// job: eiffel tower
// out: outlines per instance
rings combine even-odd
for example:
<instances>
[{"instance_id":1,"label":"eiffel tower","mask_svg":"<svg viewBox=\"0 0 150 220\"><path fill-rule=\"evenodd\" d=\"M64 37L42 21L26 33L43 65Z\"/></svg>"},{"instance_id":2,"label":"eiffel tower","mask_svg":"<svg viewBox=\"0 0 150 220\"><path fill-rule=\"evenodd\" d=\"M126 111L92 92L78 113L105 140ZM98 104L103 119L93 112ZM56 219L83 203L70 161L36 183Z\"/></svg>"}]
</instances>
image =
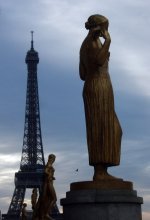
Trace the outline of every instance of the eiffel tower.
<instances>
[{"instance_id":1,"label":"eiffel tower","mask_svg":"<svg viewBox=\"0 0 150 220\"><path fill-rule=\"evenodd\" d=\"M44 169L45 164L43 148L42 139L40 119L39 99L38 92L37 68L37 65L39 62L38 52L34 51L33 32L31 30L31 49L27 53L25 61L27 65L28 73L27 83L26 104L25 117L24 134L23 141L22 154L20 166L20 170L15 173L15 188L9 208L7 214L3 215L2 219L13 220L19 220L20 218L21 211L25 196L26 190L28 188L32 189L37 188L40 194L43 181ZM60 214L56 204L51 215L56 217Z\"/></svg>"}]
</instances>

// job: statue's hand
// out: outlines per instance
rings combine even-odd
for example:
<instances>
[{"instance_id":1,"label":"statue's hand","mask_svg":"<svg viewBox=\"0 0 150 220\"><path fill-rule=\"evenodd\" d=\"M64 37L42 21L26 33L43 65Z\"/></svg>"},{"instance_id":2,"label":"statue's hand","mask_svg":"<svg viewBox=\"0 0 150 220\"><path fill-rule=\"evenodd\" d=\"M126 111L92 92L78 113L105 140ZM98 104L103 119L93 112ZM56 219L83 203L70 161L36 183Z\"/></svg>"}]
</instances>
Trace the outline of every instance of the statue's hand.
<instances>
[{"instance_id":1,"label":"statue's hand","mask_svg":"<svg viewBox=\"0 0 150 220\"><path fill-rule=\"evenodd\" d=\"M111 40L111 38L109 33L106 29L102 29L104 30L101 30L101 34L104 39L107 40Z\"/></svg>"}]
</instances>

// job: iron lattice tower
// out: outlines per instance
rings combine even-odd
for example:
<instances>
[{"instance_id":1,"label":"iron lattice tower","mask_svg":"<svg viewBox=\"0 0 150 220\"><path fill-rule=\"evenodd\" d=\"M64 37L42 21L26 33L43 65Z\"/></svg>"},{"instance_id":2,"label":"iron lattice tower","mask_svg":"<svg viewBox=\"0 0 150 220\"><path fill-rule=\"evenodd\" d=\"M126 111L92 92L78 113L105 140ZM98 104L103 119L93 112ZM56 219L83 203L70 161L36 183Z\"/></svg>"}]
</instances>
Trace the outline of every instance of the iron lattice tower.
<instances>
[{"instance_id":1,"label":"iron lattice tower","mask_svg":"<svg viewBox=\"0 0 150 220\"><path fill-rule=\"evenodd\" d=\"M26 102L25 117L24 134L23 141L22 154L20 166L20 170L15 174L15 188L13 196L9 207L8 212L4 217L3 219L16 220L20 219L21 208L24 201L25 193L27 188L38 188L40 193L42 187L45 163L44 158L41 129L40 118L39 99L38 90L37 69L37 65L39 62L38 52L34 51L33 38L33 31L31 31L31 49L27 53L25 61L26 62L28 71L27 84ZM59 214L58 207L57 209L57 205L53 211L53 214Z\"/></svg>"},{"instance_id":2,"label":"iron lattice tower","mask_svg":"<svg viewBox=\"0 0 150 220\"><path fill-rule=\"evenodd\" d=\"M45 166L44 157L42 139L41 130L40 119L39 100L38 91L37 70L37 64L39 63L39 59L38 54L34 49L33 44L33 31L32 33L31 48L27 53L25 61L27 65L28 71L27 87L26 102L25 119L24 134L23 143L22 156L20 168L21 171L34 172L40 169L43 169L44 164Z\"/></svg>"}]
</instances>

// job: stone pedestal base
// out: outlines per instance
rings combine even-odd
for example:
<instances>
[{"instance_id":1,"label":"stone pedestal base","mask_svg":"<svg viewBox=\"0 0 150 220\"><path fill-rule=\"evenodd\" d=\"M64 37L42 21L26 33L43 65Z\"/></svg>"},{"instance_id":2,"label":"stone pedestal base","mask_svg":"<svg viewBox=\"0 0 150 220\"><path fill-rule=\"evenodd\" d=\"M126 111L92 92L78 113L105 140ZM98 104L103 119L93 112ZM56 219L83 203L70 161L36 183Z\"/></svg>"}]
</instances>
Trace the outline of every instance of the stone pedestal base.
<instances>
[{"instance_id":1,"label":"stone pedestal base","mask_svg":"<svg viewBox=\"0 0 150 220\"><path fill-rule=\"evenodd\" d=\"M143 203L143 199L141 197L137 197L137 192L131 189L97 189L84 189L78 190L74 187L72 188L76 189L69 192L67 192L66 197L65 199L61 199L61 204L63 207L63 212L64 220L140 220L142 219L141 214L141 204Z\"/></svg>"}]
</instances>

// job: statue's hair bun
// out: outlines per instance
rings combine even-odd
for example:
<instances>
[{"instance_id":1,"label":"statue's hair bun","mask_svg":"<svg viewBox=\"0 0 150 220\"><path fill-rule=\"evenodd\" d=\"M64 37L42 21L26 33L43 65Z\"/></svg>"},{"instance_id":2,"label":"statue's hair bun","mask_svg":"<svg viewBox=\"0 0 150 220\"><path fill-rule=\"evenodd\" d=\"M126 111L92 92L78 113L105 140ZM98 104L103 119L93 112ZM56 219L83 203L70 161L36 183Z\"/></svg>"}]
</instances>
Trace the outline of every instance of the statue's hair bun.
<instances>
[{"instance_id":1,"label":"statue's hair bun","mask_svg":"<svg viewBox=\"0 0 150 220\"><path fill-rule=\"evenodd\" d=\"M101 15L99 15L95 14L97 15L92 15L90 16L85 24L85 28L89 30L90 29L96 27L98 25L100 25L104 23L108 24L108 19L105 17Z\"/></svg>"},{"instance_id":2,"label":"statue's hair bun","mask_svg":"<svg viewBox=\"0 0 150 220\"><path fill-rule=\"evenodd\" d=\"M85 23L85 27L88 31L90 29L90 25L88 21Z\"/></svg>"}]
</instances>

